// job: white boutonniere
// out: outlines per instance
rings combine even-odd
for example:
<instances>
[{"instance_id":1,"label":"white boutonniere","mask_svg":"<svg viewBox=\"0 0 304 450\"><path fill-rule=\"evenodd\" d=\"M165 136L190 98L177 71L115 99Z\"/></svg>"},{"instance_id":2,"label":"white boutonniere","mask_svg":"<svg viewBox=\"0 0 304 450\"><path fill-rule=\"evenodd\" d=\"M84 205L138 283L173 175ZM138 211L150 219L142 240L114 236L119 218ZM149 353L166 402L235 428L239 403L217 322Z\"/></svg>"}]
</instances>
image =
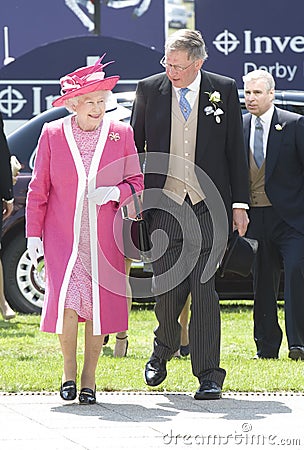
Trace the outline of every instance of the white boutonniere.
<instances>
[{"instance_id":1,"label":"white boutonniere","mask_svg":"<svg viewBox=\"0 0 304 450\"><path fill-rule=\"evenodd\" d=\"M224 112L218 105L221 101L221 96L219 92L217 91L213 91L215 92L204 92L209 96L209 100L212 106L207 106L204 110L205 114L208 115L213 114L217 123L221 123L220 115L224 114Z\"/></svg>"},{"instance_id":2,"label":"white boutonniere","mask_svg":"<svg viewBox=\"0 0 304 450\"><path fill-rule=\"evenodd\" d=\"M212 92L213 93L206 92L209 96L209 100L213 105L217 105L220 101L221 103L221 97L219 92L217 91L216 91Z\"/></svg>"},{"instance_id":3,"label":"white boutonniere","mask_svg":"<svg viewBox=\"0 0 304 450\"><path fill-rule=\"evenodd\" d=\"M115 142L119 140L120 140L120 136L119 133L116 133L113 132L109 133L109 135L110 140L114 141L112 140L116 141Z\"/></svg>"},{"instance_id":4,"label":"white boutonniere","mask_svg":"<svg viewBox=\"0 0 304 450\"><path fill-rule=\"evenodd\" d=\"M286 124L286 122L282 123L284 124L277 124L275 125L275 129L278 131L282 131L284 127Z\"/></svg>"}]
</instances>

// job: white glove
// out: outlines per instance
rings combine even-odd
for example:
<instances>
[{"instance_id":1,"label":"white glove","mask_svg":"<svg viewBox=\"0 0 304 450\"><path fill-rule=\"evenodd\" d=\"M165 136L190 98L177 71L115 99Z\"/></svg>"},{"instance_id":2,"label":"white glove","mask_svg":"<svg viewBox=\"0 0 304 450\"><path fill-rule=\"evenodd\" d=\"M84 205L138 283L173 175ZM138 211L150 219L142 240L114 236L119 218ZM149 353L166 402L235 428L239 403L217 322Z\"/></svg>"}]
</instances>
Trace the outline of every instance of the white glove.
<instances>
[{"instance_id":1,"label":"white glove","mask_svg":"<svg viewBox=\"0 0 304 450\"><path fill-rule=\"evenodd\" d=\"M27 242L27 248L30 259L35 268L37 268L38 262L37 263L37 258L44 255L43 246L42 240L38 237L28 237Z\"/></svg>"},{"instance_id":2,"label":"white glove","mask_svg":"<svg viewBox=\"0 0 304 450\"><path fill-rule=\"evenodd\" d=\"M96 189L88 194L87 198L98 205L104 205L110 201L114 201L118 202L120 198L120 191L118 187L116 186L110 186L106 187L100 187Z\"/></svg>"}]
</instances>

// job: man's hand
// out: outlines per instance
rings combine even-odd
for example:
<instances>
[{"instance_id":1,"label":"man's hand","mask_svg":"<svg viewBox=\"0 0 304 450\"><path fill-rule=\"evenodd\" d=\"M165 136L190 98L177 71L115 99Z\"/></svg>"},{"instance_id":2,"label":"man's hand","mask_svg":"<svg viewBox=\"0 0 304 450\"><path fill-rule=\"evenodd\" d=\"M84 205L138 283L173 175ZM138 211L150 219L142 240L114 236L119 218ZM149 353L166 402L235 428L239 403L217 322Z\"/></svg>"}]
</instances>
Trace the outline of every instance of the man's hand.
<instances>
[{"instance_id":1,"label":"man's hand","mask_svg":"<svg viewBox=\"0 0 304 450\"><path fill-rule=\"evenodd\" d=\"M13 211L14 205L13 201L12 203L9 203L4 200L2 202L2 216L3 220L8 218L11 214Z\"/></svg>"},{"instance_id":2,"label":"man's hand","mask_svg":"<svg viewBox=\"0 0 304 450\"><path fill-rule=\"evenodd\" d=\"M238 208L233 208L233 227L238 230L240 236L244 236L247 230L248 224L249 224L249 220L246 209Z\"/></svg>"}]
</instances>

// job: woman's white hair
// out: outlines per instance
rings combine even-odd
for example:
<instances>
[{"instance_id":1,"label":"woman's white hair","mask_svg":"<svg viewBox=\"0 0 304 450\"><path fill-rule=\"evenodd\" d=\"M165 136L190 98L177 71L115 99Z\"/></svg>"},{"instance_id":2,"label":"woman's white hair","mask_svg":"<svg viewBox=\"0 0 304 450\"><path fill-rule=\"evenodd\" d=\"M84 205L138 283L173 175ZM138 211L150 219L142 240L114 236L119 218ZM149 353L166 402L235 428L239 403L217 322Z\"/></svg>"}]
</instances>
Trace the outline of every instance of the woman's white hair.
<instances>
[{"instance_id":1,"label":"woman's white hair","mask_svg":"<svg viewBox=\"0 0 304 450\"><path fill-rule=\"evenodd\" d=\"M88 94L84 94L82 95L73 97L69 99L65 100L64 107L70 112L74 112L74 109L77 104ZM109 90L101 90L98 92L102 92L105 93L105 102L107 103L108 98L109 99L111 91Z\"/></svg>"}]
</instances>

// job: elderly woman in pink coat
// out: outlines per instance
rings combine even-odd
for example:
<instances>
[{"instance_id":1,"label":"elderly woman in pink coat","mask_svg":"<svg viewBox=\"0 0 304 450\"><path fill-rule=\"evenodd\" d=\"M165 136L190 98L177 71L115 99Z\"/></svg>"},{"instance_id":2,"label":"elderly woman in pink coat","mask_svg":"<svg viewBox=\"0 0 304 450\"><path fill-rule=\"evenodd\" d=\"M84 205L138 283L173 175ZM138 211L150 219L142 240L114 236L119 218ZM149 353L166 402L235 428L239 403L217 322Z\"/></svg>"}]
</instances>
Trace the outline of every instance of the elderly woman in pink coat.
<instances>
[{"instance_id":1,"label":"elderly woman in pink coat","mask_svg":"<svg viewBox=\"0 0 304 450\"><path fill-rule=\"evenodd\" d=\"M45 124L40 136L33 175L28 190L26 210L26 230L29 257L36 268L38 255L44 254L46 277L46 288L41 320L41 331L59 334L64 363L60 394L64 400L72 400L76 398L78 322L85 322L85 340L84 363L80 379L79 403L91 404L96 402L95 373L105 334L122 332L128 328L128 313L126 295L126 279L122 237L122 221L121 206L131 198L130 182L137 193L143 190L143 178L133 138L132 128L127 124L107 118L105 114L107 97L118 81L119 76L105 77L101 57L93 66L83 67L61 78L61 96L53 102L54 106L65 106L74 113L64 118Z\"/></svg>"}]
</instances>

